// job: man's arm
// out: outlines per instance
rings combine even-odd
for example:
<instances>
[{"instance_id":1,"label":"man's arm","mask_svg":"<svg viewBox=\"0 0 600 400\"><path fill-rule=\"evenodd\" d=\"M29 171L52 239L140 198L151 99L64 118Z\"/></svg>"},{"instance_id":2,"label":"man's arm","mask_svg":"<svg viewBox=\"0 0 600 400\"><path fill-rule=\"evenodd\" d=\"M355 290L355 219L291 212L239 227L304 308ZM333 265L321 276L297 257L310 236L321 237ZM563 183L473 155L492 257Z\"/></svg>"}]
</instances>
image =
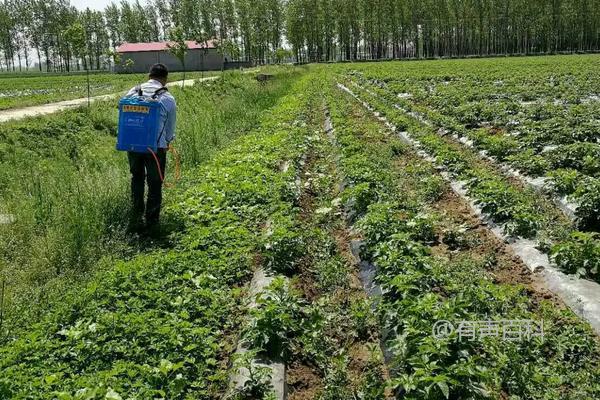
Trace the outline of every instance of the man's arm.
<instances>
[{"instance_id":1,"label":"man's arm","mask_svg":"<svg viewBox=\"0 0 600 400\"><path fill-rule=\"evenodd\" d=\"M175 138L176 120L176 116L177 108L175 99L171 96L164 96L165 101L163 103L166 109L167 113L167 117L165 129L165 139L169 145Z\"/></svg>"}]
</instances>

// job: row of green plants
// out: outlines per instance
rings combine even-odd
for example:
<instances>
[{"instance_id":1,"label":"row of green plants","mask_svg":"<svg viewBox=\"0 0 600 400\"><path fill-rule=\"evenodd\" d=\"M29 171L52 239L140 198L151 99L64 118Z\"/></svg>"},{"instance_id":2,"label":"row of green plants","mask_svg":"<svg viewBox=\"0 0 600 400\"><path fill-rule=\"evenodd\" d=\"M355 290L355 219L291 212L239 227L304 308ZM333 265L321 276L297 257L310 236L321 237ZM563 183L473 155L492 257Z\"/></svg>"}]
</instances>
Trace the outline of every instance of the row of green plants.
<instances>
[{"instance_id":1,"label":"row of green plants","mask_svg":"<svg viewBox=\"0 0 600 400\"><path fill-rule=\"evenodd\" d=\"M592 160L585 161L585 157L592 158L597 155L596 136L599 121L592 117L598 114L600 102L590 102L568 108L558 105L528 106L522 110L514 110L506 118L502 118L502 113L495 109L485 112L488 117L478 116L471 120L446 110L440 110L423 101L411 97L399 98L393 84L370 80L357 76L361 83L373 85L373 89L387 98L412 111L419 112L435 124L449 131L469 138L478 146L504 161L510 162L531 175L538 176L558 168L574 168L589 176L596 176L599 170ZM489 100L485 104L490 107L499 107L495 100ZM522 165L518 162L523 163L533 155L534 160ZM465 105L460 103L452 109L459 109ZM543 112L535 107L547 107Z\"/></svg>"},{"instance_id":2,"label":"row of green plants","mask_svg":"<svg viewBox=\"0 0 600 400\"><path fill-rule=\"evenodd\" d=\"M593 332L570 312L548 301L529 298L530 290L517 283L503 283L496 278L506 266L499 262L494 248L478 248L481 236L460 217L451 217L440 199L450 191L433 166L418 159L413 150L387 131L349 96L342 97L338 91L328 96L338 142L341 147L341 166L348 185L344 195L345 203L353 212L357 227L365 241L362 257L376 265L376 280L383 290L377 308L380 323L388 333L385 343L391 354L392 384L398 397L410 399L488 398L533 399L572 399L595 398L600 395L598 362L600 351ZM445 337L435 337L431 331L437 321L480 321L543 319L545 336L521 341L506 341L492 336L479 340L460 340L456 331Z\"/></svg>"},{"instance_id":3,"label":"row of green plants","mask_svg":"<svg viewBox=\"0 0 600 400\"><path fill-rule=\"evenodd\" d=\"M319 128L310 139L308 158L309 165L304 174L304 195L301 207L303 211L302 225L306 246L298 280L305 282L304 296L310 299L319 324L314 324L305 339L297 343L296 361L313 368L322 381L316 398L320 400L380 400L385 398L386 384L382 354L378 346L380 335L376 320L363 289L356 280L357 266L349 254L350 241L345 215L341 187L342 178L338 170L338 149L331 135L324 131L323 86L330 79L328 74L320 74L319 79L319 107L315 116Z\"/></svg>"},{"instance_id":4,"label":"row of green plants","mask_svg":"<svg viewBox=\"0 0 600 400\"><path fill-rule=\"evenodd\" d=\"M353 264L342 254L345 243L335 242L345 229L335 161L336 150L323 131L322 105L321 88L316 85L311 88L314 96L307 129L311 134L305 138L303 163L297 169L300 189L294 202L270 215L265 237L264 264L275 277L274 281L257 299L257 308L252 310L240 339L249 347L250 351L234 363L235 367L246 367L250 372L251 377L242 389L233 394L233 399L270 399L271 391L268 369L253 365L249 359L264 357L284 362L288 367L288 395L297 399L310 395L319 400L380 400L384 397L385 385L381 354L376 345L378 338L376 323L362 289L351 282ZM306 381L306 376L297 374L309 370L314 377Z\"/></svg>"},{"instance_id":5,"label":"row of green plants","mask_svg":"<svg viewBox=\"0 0 600 400\"><path fill-rule=\"evenodd\" d=\"M423 148L435 157L438 164L448 170L456 180L464 182L468 193L493 220L504 225L505 233L511 236L536 239L541 250L549 253L558 263L565 272L582 276L595 280L599 280L600 264L594 259L588 259L583 256L589 253L590 245L596 252L600 247L600 239L596 233L580 232L573 228L554 205L542 198L532 189L506 179L496 168L482 161L477 153L448 138L440 136L435 128L424 124L401 110L396 109L378 95L374 95L365 90L352 87L378 111L384 114L400 131L408 131L412 137L419 141ZM593 205L589 209L592 215Z\"/></svg>"},{"instance_id":6,"label":"row of green plants","mask_svg":"<svg viewBox=\"0 0 600 400\"><path fill-rule=\"evenodd\" d=\"M296 82L290 92L260 118L260 127L251 134L239 139L201 166L190 170L185 182L172 194L176 198L167 207L167 219L180 222L180 229L172 234L170 248L146 252L128 260L115 262L97 274L84 287L68 291L52 310L31 326L13 330L0 340L0 398L117 399L127 398L214 399L223 395L228 379L228 360L243 313L244 283L248 281L269 239L264 236L264 224L274 214L288 215L298 193L294 181L307 130L306 88L310 79L304 76ZM281 160L291 160L291 166L285 173L280 170Z\"/></svg>"},{"instance_id":7,"label":"row of green plants","mask_svg":"<svg viewBox=\"0 0 600 400\"><path fill-rule=\"evenodd\" d=\"M0 286L4 283L2 330L11 330L13 326L28 325L47 312L47 308L58 302L65 288L82 284L97 270L110 266L115 258L129 257L153 247L169 245L168 233L178 228L181 222L168 217L164 221L164 229L157 241L143 239L127 231L129 212L129 174L126 154L115 151L118 111L114 101L94 103L90 109L84 108L0 125L0 166L3 171L0 177L0 214L13 216L13 224L0 224ZM249 74L227 73L226 79L207 82L184 89L173 88L172 92L178 101L177 137L174 145L179 151L184 186L189 171L206 162L237 138L256 128L261 113L273 106L291 87L300 74L297 69L276 71L276 78L267 85L259 85ZM167 182L174 183L175 160L169 155ZM166 188L165 203L172 200L172 189Z\"/></svg>"},{"instance_id":8,"label":"row of green plants","mask_svg":"<svg viewBox=\"0 0 600 400\"><path fill-rule=\"evenodd\" d=\"M373 73L372 69L356 76L364 84L372 84L371 89L391 101L420 114L445 131L470 139L477 148L520 171L531 176L549 175L553 191L562 196L568 196L577 203L583 203L578 212L579 224L585 230L597 230L600 225L596 210L600 207L600 198L597 193L600 148L597 142L597 132L600 127L600 121L595 117L600 111L600 101L594 100L596 89L588 84L600 78L594 68L597 58L589 58L587 64L573 58L568 58L559 65L563 68L558 71L549 65L541 64L535 68L511 68L503 72L491 71L474 68L468 76L448 65L445 70L448 75L441 79L434 75L429 83L408 73L404 73L405 80L389 74L385 79L380 71ZM563 89L577 94L584 102L547 101L547 96L564 96ZM537 103L521 104L523 94L536 96ZM397 93L407 93L406 97L398 98ZM365 75L381 77L369 80ZM529 79L525 82L521 81L525 75Z\"/></svg>"}]
</instances>

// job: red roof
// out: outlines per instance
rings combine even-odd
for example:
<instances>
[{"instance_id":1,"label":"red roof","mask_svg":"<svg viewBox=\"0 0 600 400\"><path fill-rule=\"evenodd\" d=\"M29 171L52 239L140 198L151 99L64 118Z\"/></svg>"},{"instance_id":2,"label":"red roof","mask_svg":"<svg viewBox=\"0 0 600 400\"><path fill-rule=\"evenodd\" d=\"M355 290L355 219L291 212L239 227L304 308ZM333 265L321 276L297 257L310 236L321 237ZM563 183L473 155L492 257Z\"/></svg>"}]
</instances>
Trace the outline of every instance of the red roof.
<instances>
[{"instance_id":1,"label":"red roof","mask_svg":"<svg viewBox=\"0 0 600 400\"><path fill-rule=\"evenodd\" d=\"M160 42L138 43L128 43L126 42L117 47L116 51L119 53L142 52L155 51L159 51L168 50L168 44L174 42ZM216 48L216 40L209 40L205 43L200 44L194 41L186 41L189 49Z\"/></svg>"}]
</instances>

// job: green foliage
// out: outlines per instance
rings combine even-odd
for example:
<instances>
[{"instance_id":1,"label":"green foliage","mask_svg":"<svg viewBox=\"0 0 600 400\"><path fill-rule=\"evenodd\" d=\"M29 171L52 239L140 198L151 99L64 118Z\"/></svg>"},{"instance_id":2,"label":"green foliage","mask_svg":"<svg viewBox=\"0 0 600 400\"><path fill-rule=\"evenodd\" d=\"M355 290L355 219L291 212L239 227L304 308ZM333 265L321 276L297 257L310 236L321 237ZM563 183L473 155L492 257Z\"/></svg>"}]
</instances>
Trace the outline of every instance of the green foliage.
<instances>
[{"instance_id":1,"label":"green foliage","mask_svg":"<svg viewBox=\"0 0 600 400\"><path fill-rule=\"evenodd\" d=\"M340 288L346 288L348 285L348 269L344 260L338 256L337 257L325 258L317 261L317 265L315 267L316 271L315 271L317 278L319 287L326 292L334 291Z\"/></svg>"},{"instance_id":2,"label":"green foliage","mask_svg":"<svg viewBox=\"0 0 600 400\"><path fill-rule=\"evenodd\" d=\"M303 327L301 323L303 318L303 311L301 301L298 295L287 283L283 278L277 277L269 286L264 293L259 295L256 299L258 306L252 313L252 325L246 330L245 337L251 344L252 348L261 349L271 355L276 356L290 356L290 339L299 334Z\"/></svg>"},{"instance_id":3,"label":"green foliage","mask_svg":"<svg viewBox=\"0 0 600 400\"><path fill-rule=\"evenodd\" d=\"M385 374L380 365L381 361L377 355L376 350L373 349L365 371L362 377L362 381L357 393L357 398L361 400L377 400L385 397L385 393L386 383L383 376Z\"/></svg>"},{"instance_id":4,"label":"green foliage","mask_svg":"<svg viewBox=\"0 0 600 400\"><path fill-rule=\"evenodd\" d=\"M570 240L555 245L551 250L551 254L555 263L565 272L598 279L600 271L600 239L597 234L592 234L577 232L572 234Z\"/></svg>"},{"instance_id":5,"label":"green foliage","mask_svg":"<svg viewBox=\"0 0 600 400\"><path fill-rule=\"evenodd\" d=\"M467 227L463 226L458 227L451 227L444 230L442 234L443 236L442 240L445 245L447 245L450 250L456 250L468 248L471 243L470 239L467 233Z\"/></svg>"},{"instance_id":6,"label":"green foliage","mask_svg":"<svg viewBox=\"0 0 600 400\"><path fill-rule=\"evenodd\" d=\"M129 213L129 173L125 154L114 151L117 116L115 107L108 103L95 103L90 110L81 109L35 119L4 124L0 131L0 165L5 172L0 177L0 214L13 214L16 223L0 226L0 273L9 276L4 305L4 325L27 325L45 313L45 309L60 299L65 287L84 284L96 271L111 263L111 258L128 257L149 247L169 245L168 234L190 217L183 214L165 215L164 226L157 241L150 242L127 232ZM215 154L255 127L260 114L275 104L289 89L298 76L297 72L285 70L269 88L260 89L250 75L233 74L227 84L197 86L185 92L172 89L179 102L178 117L178 139L175 144L182 156L182 172L186 178L180 185L195 181L194 168L214 158ZM241 203L270 199L272 186L260 185L265 169L254 168L244 171L231 167L230 173L245 174L240 183L218 182ZM281 186L281 197L287 199L292 197L293 180ZM237 156L221 161L222 165L234 166L241 161ZM212 181L213 187L202 186L207 193L215 194L216 182ZM256 154L256 161L271 163L272 159ZM172 191L167 189L164 202L171 203ZM279 177L276 171L267 170L270 176ZM169 165L175 161L169 157Z\"/></svg>"},{"instance_id":7,"label":"green foliage","mask_svg":"<svg viewBox=\"0 0 600 400\"><path fill-rule=\"evenodd\" d=\"M476 144L482 146L487 151L489 155L499 158L501 160L505 159L516 152L519 144L513 139L509 137L492 135L487 129L483 129L473 132L472 136Z\"/></svg>"},{"instance_id":8,"label":"green foliage","mask_svg":"<svg viewBox=\"0 0 600 400\"><path fill-rule=\"evenodd\" d=\"M516 169L522 171L528 175L535 176L540 176L547 172L550 168L550 162L545 158L535 153L534 149L528 149L524 151L507 157L507 161Z\"/></svg>"},{"instance_id":9,"label":"green foliage","mask_svg":"<svg viewBox=\"0 0 600 400\"><path fill-rule=\"evenodd\" d=\"M294 269L300 257L304 252L304 242L295 218L295 214L289 215L278 213L273 214L264 239L265 245L264 255L266 264L269 268L278 273L290 274Z\"/></svg>"},{"instance_id":10,"label":"green foliage","mask_svg":"<svg viewBox=\"0 0 600 400\"><path fill-rule=\"evenodd\" d=\"M356 214L361 215L365 213L369 205L377 200L377 191L368 183L361 183L350 187L344 191L343 197L344 203L348 207L353 210Z\"/></svg>"},{"instance_id":11,"label":"green foliage","mask_svg":"<svg viewBox=\"0 0 600 400\"><path fill-rule=\"evenodd\" d=\"M243 335L252 350L234 364L248 368L252 376L237 398L270 398L266 371L250 361L263 353L311 361L324 375L322 399L381 399L385 394L379 359L362 368L363 379L356 383L346 350L351 344L373 341L376 316L393 361L392 387L403 397L441 399L510 397L539 399L599 397L597 361L600 355L594 334L569 312L528 296L526 287L502 283L486 270L502 268L496 248L473 250L466 228L444 214L446 185L431 165L414 161L415 155L343 96L327 91L340 158L313 133L315 109L307 106L307 96L314 94L313 76L300 79L288 97L279 96L297 76L290 74L288 82L262 97L249 78L233 76L230 82L211 82L196 93L180 94L190 100L184 150L185 182L172 195L166 216L179 225L163 249L145 250L145 255L124 252L126 260L89 264L100 271L86 283L75 286L32 326L12 331L0 341L0 396L19 398L39 397L74 398L219 398L227 384L225 368L233 334L243 322L241 292L258 262L279 273L294 274L301 260L320 295L310 304L280 277L256 300L257 306ZM95 246L124 224L108 227L100 215L123 212L126 198L107 209L100 195L79 201L79 186L57 178L85 176L114 162L116 188L128 177L119 160L89 155L107 143L114 141L114 110L64 118L54 123L22 124L22 131L3 133L0 153L11 174L0 178L0 188L20 188L21 175L12 172L15 165L43 166L42 173L25 182L30 204L17 219L31 224L25 234L44 238L44 244L56 244L59 264L73 268L90 245L92 253L107 254ZM538 195L511 183L455 141L408 114L372 97L368 98L394 122L407 128L454 178L463 180L470 194L496 222L505 222L509 234L533 238L562 229L551 217ZM507 319L544 319L547 339L513 344L490 338L482 342L458 342L455 336L437 341L430 333L436 320L494 320ZM338 227L339 197L356 224L352 233L364 239L362 258L376 265L376 282L383 290L375 305L361 298L338 299L348 292L348 262L341 257L331 234ZM479 145L531 171L544 172L547 152L539 149L555 132L535 138L529 125L522 134L508 139L497 132L478 131ZM577 234L558 243L551 252L556 263L566 271L597 278L598 238L593 234ZM455 106L437 103L462 79L443 73L419 77L432 87L414 95L421 102L448 110ZM565 169L561 190L577 189L573 196L582 200L581 214L594 218L599 189ZM496 108L488 101L464 109L478 125L483 118L509 124L520 104L512 98ZM342 194L333 189L334 175L320 164L301 164L301 153L329 155L344 179ZM259 128L245 138L238 138L256 124L250 118L239 122L215 112L216 108L253 115L274 104L260 119ZM578 174L594 174L594 160L586 154L581 165L571 165ZM437 121L465 134L474 133L442 115ZM302 167L303 195L315 195L314 199L299 198L295 179ZM482 97L503 89L504 84L482 84ZM69 173L48 173L55 161ZM201 125L204 109L208 109L210 129ZM53 184L67 190L47 196ZM573 110L572 122L587 109ZM245 91L247 99L227 102ZM542 121L553 119L551 111L539 117ZM414 88L415 81L393 83ZM419 103L410 111L425 114ZM215 104L203 103L203 95ZM306 214L298 214L298 202ZM480 95L465 91L464 97ZM107 177L99 174L96 183Z\"/></svg>"},{"instance_id":12,"label":"green foliage","mask_svg":"<svg viewBox=\"0 0 600 400\"><path fill-rule=\"evenodd\" d=\"M278 64L280 64L285 60L291 59L293 57L293 53L289 50L282 48L278 48L273 52L273 56Z\"/></svg>"},{"instance_id":13,"label":"green foliage","mask_svg":"<svg viewBox=\"0 0 600 400\"><path fill-rule=\"evenodd\" d=\"M594 176L600 173L600 145L596 143L589 143L581 142L560 146L556 149L551 151L548 155L549 160L553 168L569 168L578 170L585 174Z\"/></svg>"},{"instance_id":14,"label":"green foliage","mask_svg":"<svg viewBox=\"0 0 600 400\"><path fill-rule=\"evenodd\" d=\"M234 41L228 40L222 40L219 44L218 49L222 56L224 57L228 56L232 59L240 59L241 51L238 45Z\"/></svg>"},{"instance_id":15,"label":"green foliage","mask_svg":"<svg viewBox=\"0 0 600 400\"><path fill-rule=\"evenodd\" d=\"M86 34L85 29L81 23L78 22L71 25L62 33L65 39L70 43L72 51L75 56L79 58L84 58L86 55Z\"/></svg>"},{"instance_id":16,"label":"green foliage","mask_svg":"<svg viewBox=\"0 0 600 400\"><path fill-rule=\"evenodd\" d=\"M437 175L431 174L422 178L422 185L419 189L426 201L431 202L437 201L441 198L444 193L446 189L446 183L443 178Z\"/></svg>"},{"instance_id":17,"label":"green foliage","mask_svg":"<svg viewBox=\"0 0 600 400\"><path fill-rule=\"evenodd\" d=\"M554 189L557 193L562 195L574 193L579 185L580 181L580 174L576 170L564 169L556 169L550 173L550 176L554 185Z\"/></svg>"},{"instance_id":18,"label":"green foliage","mask_svg":"<svg viewBox=\"0 0 600 400\"><path fill-rule=\"evenodd\" d=\"M503 224L506 234L537 239L541 250L548 252L552 246L571 246L570 234L577 234L576 229L592 232L598 232L599 191L597 182L598 146L593 134L598 125L588 117L598 112L598 102L587 100L585 94L590 91L589 79L596 80L580 59L564 57L551 62L547 59L531 60L522 65L514 59L493 66L484 61L466 63L460 62L461 72L457 72L455 63L439 63L425 72L409 67L397 72L396 66L383 66L379 68L360 68L348 75L365 88L359 93L379 111L385 111L391 121L406 126L407 115L412 118L410 135L421 143L424 149L435 157L437 164L445 167L455 179L465 182L469 194L495 222ZM569 224L550 200L512 180L468 148L469 140L477 150L483 150L527 175L549 176L553 184L550 196L563 195L576 206L576 224ZM564 270L574 272L569 266L563 265ZM523 103L532 100L536 103Z\"/></svg>"},{"instance_id":19,"label":"green foliage","mask_svg":"<svg viewBox=\"0 0 600 400\"><path fill-rule=\"evenodd\" d=\"M541 220L535 207L532 203L529 196L525 195L519 190L514 188L499 180L489 180L484 178L480 179L475 178L469 184L472 192L476 198L483 211L490 214L495 221L502 222L506 222L506 230L508 234L525 237L534 237L539 226Z\"/></svg>"},{"instance_id":20,"label":"green foliage","mask_svg":"<svg viewBox=\"0 0 600 400\"><path fill-rule=\"evenodd\" d=\"M271 383L270 368L256 364L254 361L258 355L258 351L248 351L241 354L238 358L234 359L234 368L238 369L242 368L248 371L248 379L240 390L236 391L226 399L230 400L270 400L273 395Z\"/></svg>"},{"instance_id":21,"label":"green foliage","mask_svg":"<svg viewBox=\"0 0 600 400\"><path fill-rule=\"evenodd\" d=\"M581 182L579 187L573 196L577 200L578 206L576 212L578 219L578 225L581 229L592 230L598 232L600 229L600 180L593 178L589 178Z\"/></svg>"},{"instance_id":22,"label":"green foliage","mask_svg":"<svg viewBox=\"0 0 600 400\"><path fill-rule=\"evenodd\" d=\"M361 301L357 300L350 305L349 316L351 320L353 330L357 335L359 339L367 339L369 334L376 329L377 325L373 315L371 302L365 299Z\"/></svg>"},{"instance_id":23,"label":"green foliage","mask_svg":"<svg viewBox=\"0 0 600 400\"><path fill-rule=\"evenodd\" d=\"M174 57L178 59L181 64L183 71L183 81L182 89L186 88L185 87L185 79L186 65L185 63L186 55L189 49L186 40L184 30L180 27L176 27L171 30L169 36L170 36L172 43L168 43L167 46L169 51Z\"/></svg>"},{"instance_id":24,"label":"green foliage","mask_svg":"<svg viewBox=\"0 0 600 400\"><path fill-rule=\"evenodd\" d=\"M256 122L267 109L274 106L281 97L289 92L291 85L299 76L299 70L277 71L277 78L270 85L264 86L258 85L250 75L237 73L229 74L227 81L219 80L206 82L193 88L176 94L178 105L178 135L176 145L180 152L183 163L189 166L196 166L210 159L214 153L230 143L234 139L242 135L256 126Z\"/></svg>"},{"instance_id":25,"label":"green foliage","mask_svg":"<svg viewBox=\"0 0 600 400\"><path fill-rule=\"evenodd\" d=\"M0 165L5 172L0 180L0 212L12 214L15 220L13 224L0 226L0 258L5 274L13 277L8 283L5 315L9 320L33 317L46 305L47 298L60 293L61 289L58 280L46 287L46 283L61 276L86 276L104 256L124 251L127 246L123 241L127 224L128 198L127 167L123 155L114 151L114 136L115 124L113 111L94 106L91 112L76 111L41 119L5 124L0 131L0 138L4 145L0 147ZM30 304L32 297L37 299L37 306Z\"/></svg>"},{"instance_id":26,"label":"green foliage","mask_svg":"<svg viewBox=\"0 0 600 400\"><path fill-rule=\"evenodd\" d=\"M346 355L341 355L332 359L332 364L327 369L327 373L324 380L324 387L323 391L318 398L320 400L350 400L354 397L350 387L351 387L347 369L348 359Z\"/></svg>"}]
</instances>

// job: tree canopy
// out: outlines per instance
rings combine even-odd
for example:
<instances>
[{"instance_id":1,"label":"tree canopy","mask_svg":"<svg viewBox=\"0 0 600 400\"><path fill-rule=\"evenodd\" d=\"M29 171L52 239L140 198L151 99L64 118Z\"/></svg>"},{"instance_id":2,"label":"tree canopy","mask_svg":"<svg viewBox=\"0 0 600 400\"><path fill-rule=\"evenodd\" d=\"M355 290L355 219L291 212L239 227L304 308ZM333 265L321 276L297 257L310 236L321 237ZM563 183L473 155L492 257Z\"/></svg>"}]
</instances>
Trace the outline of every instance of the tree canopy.
<instances>
[{"instance_id":1,"label":"tree canopy","mask_svg":"<svg viewBox=\"0 0 600 400\"><path fill-rule=\"evenodd\" d=\"M0 4L0 69L11 70L29 68L37 61L40 69L66 71L88 67L98 69L105 67L118 45L124 42L140 42L172 40L171 32L180 32L186 40L204 41L214 39L231 49L243 59L257 63L281 62L282 49L290 49L296 61L307 62L424 57L452 57L585 51L598 51L600 46L600 0L169 0L125 1L110 4L103 11L77 10L66 0L2 0Z\"/></svg>"}]
</instances>

